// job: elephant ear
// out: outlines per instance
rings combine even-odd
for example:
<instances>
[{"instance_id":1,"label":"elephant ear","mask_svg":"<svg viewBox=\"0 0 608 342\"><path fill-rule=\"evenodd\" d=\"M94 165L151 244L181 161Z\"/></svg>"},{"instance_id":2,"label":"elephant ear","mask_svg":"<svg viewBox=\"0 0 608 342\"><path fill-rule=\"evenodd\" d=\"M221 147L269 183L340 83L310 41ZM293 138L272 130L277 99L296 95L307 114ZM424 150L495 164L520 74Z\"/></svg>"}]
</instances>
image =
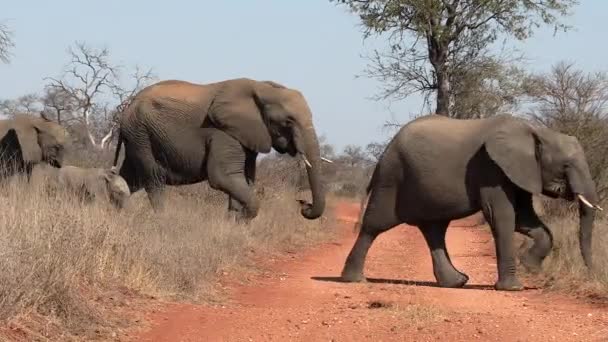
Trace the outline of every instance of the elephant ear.
<instances>
[{"instance_id":1,"label":"elephant ear","mask_svg":"<svg viewBox=\"0 0 608 342\"><path fill-rule=\"evenodd\" d=\"M18 140L21 150L22 157L24 162L29 163L39 163L42 159L42 150L39 142L40 130L36 127L32 125L29 125L25 127L21 127L17 130L17 134Z\"/></svg>"},{"instance_id":2,"label":"elephant ear","mask_svg":"<svg viewBox=\"0 0 608 342\"><path fill-rule=\"evenodd\" d=\"M542 189L542 181L539 150L540 146L540 141L533 128L522 122L515 122L502 125L497 130L490 134L485 143L485 147L490 157L502 170L511 181L519 187L531 193L536 194L541 193Z\"/></svg>"},{"instance_id":3,"label":"elephant ear","mask_svg":"<svg viewBox=\"0 0 608 342\"><path fill-rule=\"evenodd\" d=\"M261 153L266 153L270 152L272 145L272 140L264 121L262 103L258 100L259 96L254 88L255 81L238 80L226 82L218 91L208 114L208 118L214 126L222 130L239 141L242 145L251 150Z\"/></svg>"},{"instance_id":4,"label":"elephant ear","mask_svg":"<svg viewBox=\"0 0 608 342\"><path fill-rule=\"evenodd\" d=\"M0 154L3 159L18 163L22 163L24 159L21 145L15 129L11 128L6 133L0 140Z\"/></svg>"}]
</instances>

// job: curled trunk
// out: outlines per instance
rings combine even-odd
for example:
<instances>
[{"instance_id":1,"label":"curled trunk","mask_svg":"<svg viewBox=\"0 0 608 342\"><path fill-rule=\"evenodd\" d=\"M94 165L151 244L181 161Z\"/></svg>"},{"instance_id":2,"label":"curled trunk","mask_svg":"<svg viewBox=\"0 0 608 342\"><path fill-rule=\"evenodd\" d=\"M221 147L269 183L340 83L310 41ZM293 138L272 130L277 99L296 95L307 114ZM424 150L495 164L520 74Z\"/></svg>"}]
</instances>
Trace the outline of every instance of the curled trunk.
<instances>
[{"instance_id":1,"label":"curled trunk","mask_svg":"<svg viewBox=\"0 0 608 342\"><path fill-rule=\"evenodd\" d=\"M308 160L310 164L306 166L311 193L312 200L311 204L304 205L301 211L302 216L308 219L315 219L319 217L323 214L325 207L325 190L324 190L321 178L321 163L319 143L314 129L311 127L302 131L302 145L303 153Z\"/></svg>"}]
</instances>

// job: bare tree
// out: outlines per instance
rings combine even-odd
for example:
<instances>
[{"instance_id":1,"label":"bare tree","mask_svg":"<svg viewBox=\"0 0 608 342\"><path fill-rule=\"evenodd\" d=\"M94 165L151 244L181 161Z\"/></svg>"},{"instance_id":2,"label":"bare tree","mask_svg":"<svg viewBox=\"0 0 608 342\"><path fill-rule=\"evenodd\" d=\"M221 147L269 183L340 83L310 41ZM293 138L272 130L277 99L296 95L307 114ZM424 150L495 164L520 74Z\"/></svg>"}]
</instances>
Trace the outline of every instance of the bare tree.
<instances>
[{"instance_id":1,"label":"bare tree","mask_svg":"<svg viewBox=\"0 0 608 342\"><path fill-rule=\"evenodd\" d=\"M108 131L101 140L101 147L104 148L108 147L111 140L114 135L117 125L118 115L126 109L135 95L141 90L157 78L151 69L147 69L145 70L138 66L136 66L134 72L129 76L134 82L128 86L124 86L116 82L112 87L112 92L117 101L117 105L111 111L109 116L111 123Z\"/></svg>"},{"instance_id":2,"label":"bare tree","mask_svg":"<svg viewBox=\"0 0 608 342\"><path fill-rule=\"evenodd\" d=\"M378 162L386 147L388 142L372 142L366 145L366 152L372 162L376 163Z\"/></svg>"},{"instance_id":3,"label":"bare tree","mask_svg":"<svg viewBox=\"0 0 608 342\"><path fill-rule=\"evenodd\" d=\"M367 156L364 150L361 146L350 145L345 146L341 155L338 159L341 162L351 167L363 166L369 163Z\"/></svg>"},{"instance_id":4,"label":"bare tree","mask_svg":"<svg viewBox=\"0 0 608 342\"><path fill-rule=\"evenodd\" d=\"M6 63L10 63L11 50L15 45L13 39L13 32L9 30L8 26L4 23L0 23L0 61Z\"/></svg>"},{"instance_id":5,"label":"bare tree","mask_svg":"<svg viewBox=\"0 0 608 342\"><path fill-rule=\"evenodd\" d=\"M100 49L92 48L81 42L76 42L73 47L69 47L68 52L71 59L60 78L46 78L49 82L46 87L47 91L47 106L55 112L58 120L65 120L61 115L70 113L73 119L77 119L85 131L88 140L91 146L104 149L109 146L109 142L113 135L116 113L124 109L131 96L153 79L152 70L143 71L137 66L134 76L135 85L127 87L121 84L120 67L111 63L109 50L105 48ZM116 105L110 105L118 101ZM103 126L103 132L99 130Z\"/></svg>"},{"instance_id":6,"label":"bare tree","mask_svg":"<svg viewBox=\"0 0 608 342\"><path fill-rule=\"evenodd\" d=\"M45 93L42 100L44 107L44 111L48 118L52 118L60 124L63 125L69 125L69 121L74 121L73 113L78 109L78 104L76 100L72 95L61 88L52 86L47 86Z\"/></svg>"},{"instance_id":7,"label":"bare tree","mask_svg":"<svg viewBox=\"0 0 608 342\"><path fill-rule=\"evenodd\" d=\"M436 113L449 116L452 90L450 84L452 74L459 64L470 62L483 55L489 56L489 48L500 35L514 37L520 40L528 38L535 28L543 24L553 25L557 29L569 28L558 21L558 17L568 15L570 8L577 4L577 0L491 0L481 1L459 0L329 0L346 6L361 19L365 38L375 34L379 36L388 34L389 49L385 52L374 51L365 75L378 79L384 84L378 99L394 98L401 99L419 92L428 100L431 94L436 93Z\"/></svg>"},{"instance_id":8,"label":"bare tree","mask_svg":"<svg viewBox=\"0 0 608 342\"><path fill-rule=\"evenodd\" d=\"M531 102L535 105L530 113L533 118L546 125L558 126L564 129L573 129L569 126L579 126L582 120L604 119L607 112L608 96L608 74L605 72L585 73L581 70L575 69L575 64L562 61L553 66L548 74L541 74L530 77L526 84L526 90Z\"/></svg>"},{"instance_id":9,"label":"bare tree","mask_svg":"<svg viewBox=\"0 0 608 342\"><path fill-rule=\"evenodd\" d=\"M38 115L42 108L41 98L36 93L31 93L19 97L15 99L9 99L0 101L0 114L5 115L10 117L19 114L29 114Z\"/></svg>"}]
</instances>

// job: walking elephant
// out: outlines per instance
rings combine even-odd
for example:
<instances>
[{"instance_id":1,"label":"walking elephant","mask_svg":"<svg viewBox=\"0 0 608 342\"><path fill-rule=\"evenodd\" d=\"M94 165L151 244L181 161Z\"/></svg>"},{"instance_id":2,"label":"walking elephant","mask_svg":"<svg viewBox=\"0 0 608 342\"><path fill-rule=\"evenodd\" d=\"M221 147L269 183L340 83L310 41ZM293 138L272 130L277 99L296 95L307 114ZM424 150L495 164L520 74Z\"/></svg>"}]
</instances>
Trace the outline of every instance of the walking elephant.
<instances>
[{"instance_id":1,"label":"walking elephant","mask_svg":"<svg viewBox=\"0 0 608 342\"><path fill-rule=\"evenodd\" d=\"M163 189L165 185L182 185L208 181L211 187L229 194L229 210L240 210L245 219L256 217L258 210L258 203L252 188L255 178L256 160L258 153L269 153L272 147L278 152L301 157L306 165L312 196L312 203L302 203L301 214L308 219L315 219L321 216L325 207L325 193L320 175L320 151L310 109L303 95L298 91L270 81L260 81L244 78L238 78L207 84L197 84L176 80L161 81L140 91L119 119L119 140L114 159L114 167L118 162L122 142L125 147L125 156L119 172L129 185L131 194L144 187L154 211L163 210Z\"/></svg>"},{"instance_id":2,"label":"walking elephant","mask_svg":"<svg viewBox=\"0 0 608 342\"><path fill-rule=\"evenodd\" d=\"M576 138L545 128L535 127L521 119L506 115L482 119L460 120L437 115L428 115L405 124L387 146L376 166L367 189L367 204L362 219L359 234L346 260L341 276L344 281L364 281L363 271L366 255L375 238L380 234L401 223L418 226L424 237L430 250L435 278L441 287L462 287L470 278L455 268L450 259L445 242L446 231L451 220L463 218L481 210L493 233L497 258L498 278L494 286L496 290L523 290L517 275L512 237L514 230L531 238L535 242L521 257L522 264L531 271L538 270L551 249L553 242L551 232L535 213L531 196L537 194L579 201L580 227L580 248L587 267L592 265L591 241L595 209L599 209L598 198L583 149Z\"/></svg>"},{"instance_id":3,"label":"walking elephant","mask_svg":"<svg viewBox=\"0 0 608 342\"><path fill-rule=\"evenodd\" d=\"M4 179L18 173L26 174L28 182L31 178L33 167L38 164L45 163L57 168L61 167L64 157L68 135L66 130L61 126L42 115L39 117L31 115L20 114L8 119L0 120L0 178Z\"/></svg>"}]
</instances>

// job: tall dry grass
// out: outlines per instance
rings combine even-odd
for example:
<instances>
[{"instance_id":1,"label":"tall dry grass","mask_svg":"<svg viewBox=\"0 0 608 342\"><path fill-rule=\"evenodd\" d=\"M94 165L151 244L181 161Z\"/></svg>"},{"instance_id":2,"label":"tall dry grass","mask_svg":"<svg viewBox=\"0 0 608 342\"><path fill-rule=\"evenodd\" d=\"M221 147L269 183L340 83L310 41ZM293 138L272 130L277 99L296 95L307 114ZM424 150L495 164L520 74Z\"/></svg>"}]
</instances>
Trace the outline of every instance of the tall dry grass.
<instances>
[{"instance_id":1,"label":"tall dry grass","mask_svg":"<svg viewBox=\"0 0 608 342\"><path fill-rule=\"evenodd\" d=\"M259 216L248 224L236 222L227 215L227 199L225 195L211 190L204 184L170 189L167 195L167 212L156 215L150 208L145 193L139 192L133 195L127 208L119 213L107 204L81 205L67 193L47 194L44 190L44 172L37 172L29 185L18 177L4 184L0 190L0 205L3 209L0 219L0 257L2 261L0 276L0 320L4 322L31 313L54 319L69 330L103 320L86 295L87 291L115 286L120 286L157 296L174 296L195 300L206 299L217 275L225 269L241 270L251 250L269 252L301 246L329 236L326 219L308 221L300 216L295 190L279 185L265 191Z\"/></svg>"},{"instance_id":2,"label":"tall dry grass","mask_svg":"<svg viewBox=\"0 0 608 342\"><path fill-rule=\"evenodd\" d=\"M571 203L558 200L535 200L535 204L542 219L552 232L555 246L543 264L542 275L549 287L561 290L567 290L573 293L595 297L602 297L608 299L608 247L608 220L602 212L597 212L593 235L592 247L594 268L589 271L584 264L580 251L578 235L579 227L578 212L576 207ZM518 234L521 241L521 251L530 246L533 241Z\"/></svg>"}]
</instances>

